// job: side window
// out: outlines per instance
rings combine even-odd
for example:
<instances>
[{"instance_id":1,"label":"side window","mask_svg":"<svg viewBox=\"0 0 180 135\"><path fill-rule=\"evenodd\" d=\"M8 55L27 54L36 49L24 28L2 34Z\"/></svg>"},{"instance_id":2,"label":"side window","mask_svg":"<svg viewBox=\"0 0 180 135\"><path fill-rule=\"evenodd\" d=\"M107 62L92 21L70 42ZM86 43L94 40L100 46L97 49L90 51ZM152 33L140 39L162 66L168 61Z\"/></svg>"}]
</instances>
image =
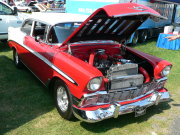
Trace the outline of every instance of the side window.
<instances>
[{"instance_id":1,"label":"side window","mask_svg":"<svg viewBox=\"0 0 180 135\"><path fill-rule=\"evenodd\" d=\"M40 22L36 22L34 27L33 36L36 37L37 37L41 40L45 41L46 40L46 36L48 27L49 26L45 24Z\"/></svg>"},{"instance_id":2,"label":"side window","mask_svg":"<svg viewBox=\"0 0 180 135\"><path fill-rule=\"evenodd\" d=\"M52 27L50 30L47 40L48 42L53 44L58 43L63 43L76 28L80 26L81 22L67 22L65 23L60 23L53 26Z\"/></svg>"},{"instance_id":3,"label":"side window","mask_svg":"<svg viewBox=\"0 0 180 135\"><path fill-rule=\"evenodd\" d=\"M27 34L28 35L30 35L32 26L32 22L34 22L32 20L29 20L25 21L25 22L21 28L21 31Z\"/></svg>"},{"instance_id":4,"label":"side window","mask_svg":"<svg viewBox=\"0 0 180 135\"><path fill-rule=\"evenodd\" d=\"M6 4L0 3L0 15L12 15L13 13L12 9L5 5Z\"/></svg>"}]
</instances>

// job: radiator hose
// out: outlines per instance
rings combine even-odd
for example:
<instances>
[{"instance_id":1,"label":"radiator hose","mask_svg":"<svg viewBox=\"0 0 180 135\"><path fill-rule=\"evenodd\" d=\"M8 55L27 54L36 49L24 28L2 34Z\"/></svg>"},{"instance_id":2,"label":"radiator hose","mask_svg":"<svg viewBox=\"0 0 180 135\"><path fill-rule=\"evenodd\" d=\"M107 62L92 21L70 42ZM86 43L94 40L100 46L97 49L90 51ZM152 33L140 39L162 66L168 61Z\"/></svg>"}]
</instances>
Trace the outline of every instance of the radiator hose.
<instances>
[{"instance_id":1,"label":"radiator hose","mask_svg":"<svg viewBox=\"0 0 180 135\"><path fill-rule=\"evenodd\" d=\"M143 67L139 67L139 71L142 75L143 73L143 75L145 79L144 78L144 83L146 83L150 82L150 77L148 73Z\"/></svg>"}]
</instances>

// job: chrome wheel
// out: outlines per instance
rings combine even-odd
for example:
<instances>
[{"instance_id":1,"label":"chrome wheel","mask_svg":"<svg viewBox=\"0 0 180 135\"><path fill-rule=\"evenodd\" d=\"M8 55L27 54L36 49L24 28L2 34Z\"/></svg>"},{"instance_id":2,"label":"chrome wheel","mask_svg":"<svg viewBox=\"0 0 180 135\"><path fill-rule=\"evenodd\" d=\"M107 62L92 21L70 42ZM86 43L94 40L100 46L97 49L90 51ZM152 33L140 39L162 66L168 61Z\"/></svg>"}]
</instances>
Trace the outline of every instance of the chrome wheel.
<instances>
[{"instance_id":1,"label":"chrome wheel","mask_svg":"<svg viewBox=\"0 0 180 135\"><path fill-rule=\"evenodd\" d=\"M73 116L72 105L72 98L68 88L66 84L62 81L58 79L59 80L55 80L53 88L54 88L54 93L56 105L58 111L61 116L66 119L71 120L69 119L73 118L74 114Z\"/></svg>"},{"instance_id":2,"label":"chrome wheel","mask_svg":"<svg viewBox=\"0 0 180 135\"><path fill-rule=\"evenodd\" d=\"M57 101L58 105L63 112L67 111L69 102L68 99L67 93L64 87L60 86L57 90Z\"/></svg>"}]
</instances>

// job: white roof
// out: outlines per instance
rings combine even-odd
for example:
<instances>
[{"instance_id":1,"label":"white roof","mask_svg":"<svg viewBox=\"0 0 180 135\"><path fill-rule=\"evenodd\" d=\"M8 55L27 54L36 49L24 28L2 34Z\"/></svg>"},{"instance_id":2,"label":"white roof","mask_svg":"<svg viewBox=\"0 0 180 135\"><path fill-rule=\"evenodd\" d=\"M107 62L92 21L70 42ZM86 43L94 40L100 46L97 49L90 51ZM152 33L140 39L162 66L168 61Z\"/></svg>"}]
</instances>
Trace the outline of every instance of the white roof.
<instances>
[{"instance_id":1,"label":"white roof","mask_svg":"<svg viewBox=\"0 0 180 135\"><path fill-rule=\"evenodd\" d=\"M81 22L85 21L86 18L87 20L88 15L73 14L69 13L47 13L49 12L45 13L47 12L41 13L42 12L37 12L35 13L34 13L27 18L28 19L32 19L47 23L47 24L54 25L58 23L69 22Z\"/></svg>"}]
</instances>

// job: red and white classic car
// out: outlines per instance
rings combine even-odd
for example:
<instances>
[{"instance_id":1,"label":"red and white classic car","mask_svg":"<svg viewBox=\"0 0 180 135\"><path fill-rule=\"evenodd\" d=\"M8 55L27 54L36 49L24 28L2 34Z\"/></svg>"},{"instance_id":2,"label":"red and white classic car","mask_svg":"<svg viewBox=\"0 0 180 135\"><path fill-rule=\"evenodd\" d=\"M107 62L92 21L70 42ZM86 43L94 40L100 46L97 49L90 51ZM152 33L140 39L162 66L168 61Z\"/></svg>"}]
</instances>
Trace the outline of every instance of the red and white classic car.
<instances>
[{"instance_id":1,"label":"red and white classic car","mask_svg":"<svg viewBox=\"0 0 180 135\"><path fill-rule=\"evenodd\" d=\"M41 82L54 92L57 109L60 115L66 119L71 119L74 115L81 120L88 122L97 122L109 118L128 113L135 112L135 116L139 116L145 113L147 107L158 104L160 102L168 101L170 97L168 90L164 86L172 66L169 62L142 52L136 50L126 46L124 42L148 17L155 18L164 18L158 13L152 9L139 4L129 3L123 4L115 4L105 6L97 10L90 16L76 15L65 13L48 13L35 16L25 20L21 28L10 28L8 44L13 50L13 54L14 62L17 67L21 67L22 63L39 78Z\"/></svg>"}]
</instances>

